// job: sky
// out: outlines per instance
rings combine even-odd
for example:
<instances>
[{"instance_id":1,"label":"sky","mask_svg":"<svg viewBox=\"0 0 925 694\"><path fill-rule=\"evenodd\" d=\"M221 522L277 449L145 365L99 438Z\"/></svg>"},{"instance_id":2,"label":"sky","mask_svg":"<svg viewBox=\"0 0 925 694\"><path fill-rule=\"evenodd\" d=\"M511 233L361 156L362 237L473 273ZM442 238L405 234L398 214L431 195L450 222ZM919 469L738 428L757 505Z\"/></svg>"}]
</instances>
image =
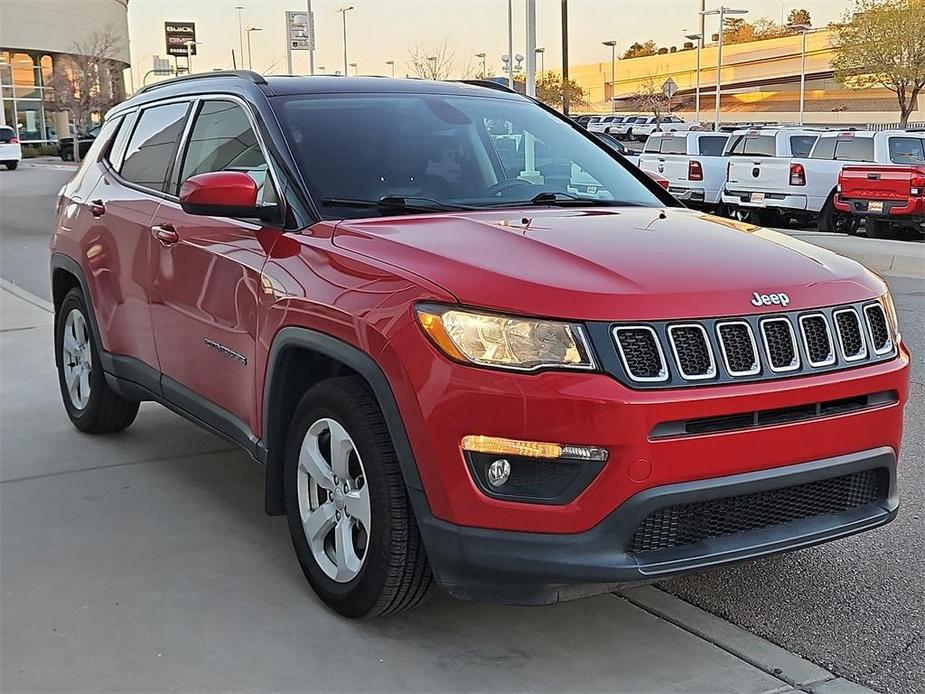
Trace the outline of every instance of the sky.
<instances>
[{"instance_id":1,"label":"sky","mask_svg":"<svg viewBox=\"0 0 925 694\"><path fill-rule=\"evenodd\" d=\"M350 3L355 8L347 13L348 63L357 62L359 74L390 74L386 60L395 60L396 75L407 73L409 52L415 45L428 52L445 43L455 56L458 70L468 63L476 73L481 67L475 53L486 52L488 70L501 71L501 55L507 53L507 0L499 0L329 0L312 0L316 32L315 65L326 67L328 73L343 69L343 28L338 8ZM132 60L136 84L151 67L153 55L165 56L164 21L195 21L200 54L192 59L194 71L231 67L231 51L239 52L238 4L243 6L244 27L260 27L262 31L252 33L253 69L268 74L286 72L285 10L305 10L307 0L130 0L128 8ZM682 45L684 33L696 32L699 0L569 0L569 52L571 65L609 61L610 50L600 42L616 39L619 52L634 42L654 39L659 46ZM853 0L722 0L734 7L749 10L748 20L766 17L779 21L793 8L809 9L815 26L822 26L842 16ZM545 69L561 69L560 0L537 0L537 45L545 48ZM514 54L525 53L525 0L514 0ZM308 73L308 52L295 51L293 71L299 75ZM707 17L707 35L716 31L716 17ZM708 10L720 0L706 0Z\"/></svg>"}]
</instances>

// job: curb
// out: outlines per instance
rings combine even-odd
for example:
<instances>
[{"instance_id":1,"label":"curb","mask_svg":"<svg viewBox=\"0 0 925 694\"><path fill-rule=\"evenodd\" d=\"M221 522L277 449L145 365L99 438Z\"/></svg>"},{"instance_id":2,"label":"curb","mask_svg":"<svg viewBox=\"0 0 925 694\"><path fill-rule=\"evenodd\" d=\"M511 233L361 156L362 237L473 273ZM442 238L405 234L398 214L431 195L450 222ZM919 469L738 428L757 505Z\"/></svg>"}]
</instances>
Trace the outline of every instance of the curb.
<instances>
[{"instance_id":1,"label":"curb","mask_svg":"<svg viewBox=\"0 0 925 694\"><path fill-rule=\"evenodd\" d=\"M925 279L925 244L912 241L899 241L879 240L854 237L841 237L837 235L820 232L807 232L784 230L778 230L792 237L856 260L872 271L879 273L887 273L915 279ZM862 247L867 244L876 245L876 250Z\"/></svg>"},{"instance_id":2,"label":"curb","mask_svg":"<svg viewBox=\"0 0 925 694\"><path fill-rule=\"evenodd\" d=\"M79 167L74 164L47 162L29 159L25 159L20 161L20 165L24 168L42 168L69 171L76 171Z\"/></svg>"},{"instance_id":3,"label":"curb","mask_svg":"<svg viewBox=\"0 0 925 694\"><path fill-rule=\"evenodd\" d=\"M836 677L833 673L767 640L653 586L643 586L616 593L638 607L679 627L707 641L759 669L785 682L798 691L807 691L813 694L874 694L873 690L845 679Z\"/></svg>"},{"instance_id":4,"label":"curb","mask_svg":"<svg viewBox=\"0 0 925 694\"><path fill-rule=\"evenodd\" d=\"M6 279L0 278L0 289L4 290L20 299L49 313L54 313L54 304L33 294Z\"/></svg>"}]
</instances>

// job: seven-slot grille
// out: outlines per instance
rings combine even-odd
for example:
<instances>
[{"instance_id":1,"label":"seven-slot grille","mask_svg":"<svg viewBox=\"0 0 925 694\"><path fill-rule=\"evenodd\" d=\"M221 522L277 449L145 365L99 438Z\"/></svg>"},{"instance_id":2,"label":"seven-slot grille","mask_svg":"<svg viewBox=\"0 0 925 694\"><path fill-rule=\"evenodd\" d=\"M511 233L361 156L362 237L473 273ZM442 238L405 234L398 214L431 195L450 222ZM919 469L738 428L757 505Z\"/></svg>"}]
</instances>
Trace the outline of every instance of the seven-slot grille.
<instances>
[{"instance_id":1,"label":"seven-slot grille","mask_svg":"<svg viewBox=\"0 0 925 694\"><path fill-rule=\"evenodd\" d=\"M876 361L893 353L895 348L885 311L878 301L864 305L848 306L798 313L746 317L719 321L708 320L615 326L612 332L624 371L631 381L652 385L721 379L727 381L750 377L772 377L812 372L817 369L843 368L861 360Z\"/></svg>"}]
</instances>

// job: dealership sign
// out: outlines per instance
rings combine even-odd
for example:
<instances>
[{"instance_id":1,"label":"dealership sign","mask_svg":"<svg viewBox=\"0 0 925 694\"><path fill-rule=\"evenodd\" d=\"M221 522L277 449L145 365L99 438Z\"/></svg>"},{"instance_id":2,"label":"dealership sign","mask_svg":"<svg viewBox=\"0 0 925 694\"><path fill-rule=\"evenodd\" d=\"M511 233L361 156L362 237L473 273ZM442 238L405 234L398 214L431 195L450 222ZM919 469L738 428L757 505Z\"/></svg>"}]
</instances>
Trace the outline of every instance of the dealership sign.
<instances>
[{"instance_id":1,"label":"dealership sign","mask_svg":"<svg viewBox=\"0 0 925 694\"><path fill-rule=\"evenodd\" d=\"M314 28L313 13L297 11L286 11L287 38L289 50L314 50Z\"/></svg>"},{"instance_id":2,"label":"dealership sign","mask_svg":"<svg viewBox=\"0 0 925 694\"><path fill-rule=\"evenodd\" d=\"M168 55L179 56L187 56L189 51L189 55L196 55L196 45L194 43L188 47L187 42L196 42L195 23L191 22L165 22L166 51Z\"/></svg>"}]
</instances>

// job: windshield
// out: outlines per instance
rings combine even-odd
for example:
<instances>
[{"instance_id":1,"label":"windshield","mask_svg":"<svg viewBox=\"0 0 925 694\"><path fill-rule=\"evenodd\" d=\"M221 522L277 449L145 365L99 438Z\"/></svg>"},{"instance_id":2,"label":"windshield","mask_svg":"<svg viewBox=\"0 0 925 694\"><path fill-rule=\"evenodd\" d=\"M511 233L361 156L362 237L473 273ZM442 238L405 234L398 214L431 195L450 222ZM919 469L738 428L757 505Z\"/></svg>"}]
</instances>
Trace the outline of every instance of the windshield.
<instances>
[{"instance_id":1,"label":"windshield","mask_svg":"<svg viewBox=\"0 0 925 694\"><path fill-rule=\"evenodd\" d=\"M367 216L377 213L356 204L394 198L426 200L439 205L485 208L530 204L539 193L560 193L601 204L657 206L666 205L605 149L547 111L526 100L493 97L398 93L394 94L356 94L286 97L278 110L291 147L314 199L322 206L321 213L328 218ZM378 213L396 214L394 207ZM544 204L555 197L541 196Z\"/></svg>"}]
</instances>

